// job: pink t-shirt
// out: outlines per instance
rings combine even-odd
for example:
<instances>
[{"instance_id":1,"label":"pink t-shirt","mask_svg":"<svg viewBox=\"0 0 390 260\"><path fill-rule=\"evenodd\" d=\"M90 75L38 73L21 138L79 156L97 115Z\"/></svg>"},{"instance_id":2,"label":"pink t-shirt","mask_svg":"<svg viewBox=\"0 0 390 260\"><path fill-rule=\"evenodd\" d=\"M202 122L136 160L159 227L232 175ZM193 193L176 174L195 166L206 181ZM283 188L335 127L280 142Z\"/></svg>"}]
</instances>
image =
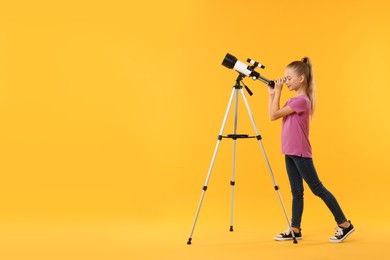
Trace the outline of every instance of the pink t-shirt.
<instances>
[{"instance_id":1,"label":"pink t-shirt","mask_svg":"<svg viewBox=\"0 0 390 260\"><path fill-rule=\"evenodd\" d=\"M303 157L312 158L312 152L310 143L309 138L310 118L311 108L311 102L309 98L305 95L301 95L290 99L284 106L290 106L295 112L287 116L283 117L282 130L282 154L299 156Z\"/></svg>"}]
</instances>

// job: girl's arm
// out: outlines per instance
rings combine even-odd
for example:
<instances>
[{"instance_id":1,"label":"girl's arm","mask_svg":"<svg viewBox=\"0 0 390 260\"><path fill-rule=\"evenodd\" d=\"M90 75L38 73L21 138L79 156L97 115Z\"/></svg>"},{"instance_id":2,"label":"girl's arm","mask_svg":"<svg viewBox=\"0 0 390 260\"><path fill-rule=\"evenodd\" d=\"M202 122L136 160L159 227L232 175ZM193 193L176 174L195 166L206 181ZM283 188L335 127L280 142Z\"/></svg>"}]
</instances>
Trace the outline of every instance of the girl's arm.
<instances>
[{"instance_id":1,"label":"girl's arm","mask_svg":"<svg viewBox=\"0 0 390 260\"><path fill-rule=\"evenodd\" d=\"M274 82L276 83L274 88L273 89L269 87L269 117L271 121L273 121L293 113L295 112L290 106L286 106L282 108L280 108L280 101L281 93L283 85L283 79L279 79Z\"/></svg>"}]
</instances>

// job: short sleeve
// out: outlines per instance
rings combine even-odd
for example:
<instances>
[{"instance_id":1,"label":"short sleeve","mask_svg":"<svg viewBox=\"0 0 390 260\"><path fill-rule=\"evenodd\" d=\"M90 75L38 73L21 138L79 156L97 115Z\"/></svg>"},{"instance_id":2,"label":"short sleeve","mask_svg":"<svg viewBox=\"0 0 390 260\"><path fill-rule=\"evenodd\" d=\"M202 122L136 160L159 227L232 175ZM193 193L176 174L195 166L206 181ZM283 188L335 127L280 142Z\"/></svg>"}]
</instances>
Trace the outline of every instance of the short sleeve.
<instances>
[{"instance_id":1,"label":"short sleeve","mask_svg":"<svg viewBox=\"0 0 390 260\"><path fill-rule=\"evenodd\" d=\"M298 98L293 98L287 105L291 107L297 114L299 114L303 112L311 110L310 109L310 101L306 98L302 98L296 97Z\"/></svg>"}]
</instances>

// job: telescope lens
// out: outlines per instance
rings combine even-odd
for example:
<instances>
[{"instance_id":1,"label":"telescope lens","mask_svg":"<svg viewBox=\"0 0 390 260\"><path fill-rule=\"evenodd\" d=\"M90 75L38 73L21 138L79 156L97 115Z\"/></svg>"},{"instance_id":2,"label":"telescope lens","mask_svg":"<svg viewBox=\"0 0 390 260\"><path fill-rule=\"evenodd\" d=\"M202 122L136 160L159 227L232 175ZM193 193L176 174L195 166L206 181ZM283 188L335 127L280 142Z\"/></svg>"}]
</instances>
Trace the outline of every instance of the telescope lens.
<instances>
[{"instance_id":1,"label":"telescope lens","mask_svg":"<svg viewBox=\"0 0 390 260\"><path fill-rule=\"evenodd\" d=\"M222 65L230 69L233 69L237 61L237 58L236 58L232 55L228 53L227 53L222 63Z\"/></svg>"}]
</instances>

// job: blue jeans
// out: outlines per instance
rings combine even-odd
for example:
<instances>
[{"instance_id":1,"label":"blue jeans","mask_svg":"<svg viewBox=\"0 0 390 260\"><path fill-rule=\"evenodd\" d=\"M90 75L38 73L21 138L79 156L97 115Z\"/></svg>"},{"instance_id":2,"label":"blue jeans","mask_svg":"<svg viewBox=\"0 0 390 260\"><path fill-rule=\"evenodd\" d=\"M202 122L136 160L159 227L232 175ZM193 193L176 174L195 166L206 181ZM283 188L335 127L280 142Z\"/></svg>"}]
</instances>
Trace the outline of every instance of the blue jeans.
<instances>
[{"instance_id":1,"label":"blue jeans","mask_svg":"<svg viewBox=\"0 0 390 260\"><path fill-rule=\"evenodd\" d=\"M338 225L339 224L344 223L346 219L336 199L324 186L320 180L315 169L312 158L299 157L297 156L285 155L286 167L291 187L292 195L292 221L291 226L293 227L300 228L304 205L304 200L303 196L304 192L303 179L307 183L312 192L323 200L333 215Z\"/></svg>"}]
</instances>

